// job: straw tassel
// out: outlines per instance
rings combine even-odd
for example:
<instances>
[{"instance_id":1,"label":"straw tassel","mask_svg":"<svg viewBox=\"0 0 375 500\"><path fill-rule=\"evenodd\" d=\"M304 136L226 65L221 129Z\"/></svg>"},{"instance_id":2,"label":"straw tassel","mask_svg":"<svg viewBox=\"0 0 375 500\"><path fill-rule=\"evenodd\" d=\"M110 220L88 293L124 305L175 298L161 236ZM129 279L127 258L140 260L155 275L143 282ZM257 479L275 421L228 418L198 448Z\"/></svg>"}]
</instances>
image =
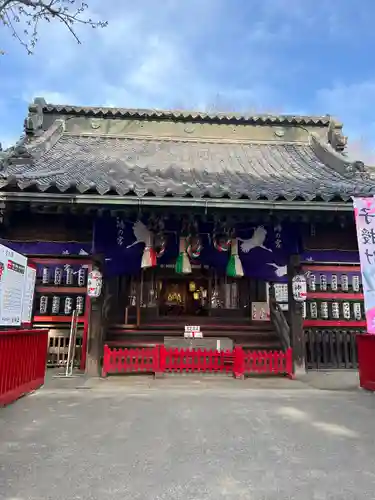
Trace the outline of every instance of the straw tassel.
<instances>
[{"instance_id":1,"label":"straw tassel","mask_svg":"<svg viewBox=\"0 0 375 500\"><path fill-rule=\"evenodd\" d=\"M146 242L142 257L141 266L142 269L151 268L156 266L157 264L157 255L153 247L153 236L151 232L147 235L147 237Z\"/></svg>"},{"instance_id":2,"label":"straw tassel","mask_svg":"<svg viewBox=\"0 0 375 500\"><path fill-rule=\"evenodd\" d=\"M181 274L188 274L192 272L190 261L186 251L186 240L184 237L180 237L179 242L179 254L176 262L175 269L176 273Z\"/></svg>"},{"instance_id":3,"label":"straw tassel","mask_svg":"<svg viewBox=\"0 0 375 500\"><path fill-rule=\"evenodd\" d=\"M238 243L237 238L231 240L231 255L227 265L227 274L229 277L238 278L243 277L244 275L243 267L240 258L238 254Z\"/></svg>"}]
</instances>

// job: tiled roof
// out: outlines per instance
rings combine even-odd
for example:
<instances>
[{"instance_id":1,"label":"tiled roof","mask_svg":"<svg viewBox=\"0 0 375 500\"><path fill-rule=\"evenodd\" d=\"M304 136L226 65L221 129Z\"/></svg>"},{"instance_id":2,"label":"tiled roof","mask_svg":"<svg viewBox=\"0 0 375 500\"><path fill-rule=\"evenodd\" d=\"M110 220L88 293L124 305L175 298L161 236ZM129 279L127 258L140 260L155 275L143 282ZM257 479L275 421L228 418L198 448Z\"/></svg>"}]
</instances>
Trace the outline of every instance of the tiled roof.
<instances>
[{"instance_id":1,"label":"tiled roof","mask_svg":"<svg viewBox=\"0 0 375 500\"><path fill-rule=\"evenodd\" d=\"M143 196L149 193L158 196L172 195L176 196L248 198L252 200L262 199L313 200L320 197L324 200L348 200L353 194L364 195L375 192L375 188L358 173L340 171L322 162L313 143L308 144L264 143L239 143L156 139L122 138L94 135L88 136L62 134L38 159L28 158L27 153L21 163L7 161L0 173L0 190L14 181L21 190L32 187L44 192L53 186L62 192L73 188L79 192L116 193L120 195L130 194Z\"/></svg>"},{"instance_id":2,"label":"tiled roof","mask_svg":"<svg viewBox=\"0 0 375 500\"><path fill-rule=\"evenodd\" d=\"M216 113L182 110L135 109L112 107L88 107L80 106L48 104L42 100L42 110L44 114L57 114L75 116L97 117L114 118L119 117L136 119L145 118L161 120L202 120L206 122L232 122L252 124L293 125L299 125L312 126L316 125L325 126L329 124L331 119L330 115L317 116L283 115L259 114L260 115L237 113L228 113L220 112Z\"/></svg>"}]
</instances>

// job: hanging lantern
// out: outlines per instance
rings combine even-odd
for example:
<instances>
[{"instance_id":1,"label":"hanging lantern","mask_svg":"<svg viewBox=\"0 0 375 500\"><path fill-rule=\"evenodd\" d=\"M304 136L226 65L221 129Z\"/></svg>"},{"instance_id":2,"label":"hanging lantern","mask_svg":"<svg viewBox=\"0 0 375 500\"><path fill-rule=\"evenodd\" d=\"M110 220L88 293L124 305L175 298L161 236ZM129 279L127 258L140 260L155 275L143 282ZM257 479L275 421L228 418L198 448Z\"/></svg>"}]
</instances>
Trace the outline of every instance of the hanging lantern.
<instances>
[{"instance_id":1,"label":"hanging lantern","mask_svg":"<svg viewBox=\"0 0 375 500\"><path fill-rule=\"evenodd\" d=\"M227 265L227 274L229 277L238 278L243 277L244 275L243 267L240 258L238 254L238 242L236 237L231 240L231 255Z\"/></svg>"},{"instance_id":2,"label":"hanging lantern","mask_svg":"<svg viewBox=\"0 0 375 500\"><path fill-rule=\"evenodd\" d=\"M88 275L87 286L87 295L92 298L98 298L101 294L103 283L103 277L101 271L98 269L94 268Z\"/></svg>"},{"instance_id":3,"label":"hanging lantern","mask_svg":"<svg viewBox=\"0 0 375 500\"><path fill-rule=\"evenodd\" d=\"M190 274L192 271L190 261L188 255L186 251L186 238L184 237L180 237L179 242L179 254L176 262L175 269L176 273L181 274Z\"/></svg>"}]
</instances>

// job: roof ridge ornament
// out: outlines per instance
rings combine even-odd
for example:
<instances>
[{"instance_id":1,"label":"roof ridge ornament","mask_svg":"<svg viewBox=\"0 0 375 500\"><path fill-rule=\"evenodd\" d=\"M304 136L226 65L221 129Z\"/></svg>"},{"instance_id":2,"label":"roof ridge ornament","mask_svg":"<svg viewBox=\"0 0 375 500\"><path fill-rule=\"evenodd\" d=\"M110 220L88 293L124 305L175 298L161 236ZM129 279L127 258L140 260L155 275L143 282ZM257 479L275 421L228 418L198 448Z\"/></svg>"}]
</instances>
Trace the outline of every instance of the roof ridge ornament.
<instances>
[{"instance_id":1,"label":"roof ridge ornament","mask_svg":"<svg viewBox=\"0 0 375 500\"><path fill-rule=\"evenodd\" d=\"M342 129L343 125L337 121L335 119L331 118L328 129L328 141L335 151L343 153L347 145L348 138L342 134Z\"/></svg>"},{"instance_id":2,"label":"roof ridge ornament","mask_svg":"<svg viewBox=\"0 0 375 500\"><path fill-rule=\"evenodd\" d=\"M33 162L33 157L27 148L25 142L25 138L19 141L14 147L13 150L7 159L8 163L11 165L28 165Z\"/></svg>"},{"instance_id":3,"label":"roof ridge ornament","mask_svg":"<svg viewBox=\"0 0 375 500\"><path fill-rule=\"evenodd\" d=\"M43 133L43 109L46 105L46 101L40 97L36 97L33 103L29 105L28 111L28 115L24 122L24 128L26 136L37 136Z\"/></svg>"},{"instance_id":4,"label":"roof ridge ornament","mask_svg":"<svg viewBox=\"0 0 375 500\"><path fill-rule=\"evenodd\" d=\"M369 171L366 170L366 167L363 161L357 160L353 161L350 165L349 164L346 170L348 174L352 177L358 177L362 180L366 181L370 180L371 177Z\"/></svg>"}]
</instances>

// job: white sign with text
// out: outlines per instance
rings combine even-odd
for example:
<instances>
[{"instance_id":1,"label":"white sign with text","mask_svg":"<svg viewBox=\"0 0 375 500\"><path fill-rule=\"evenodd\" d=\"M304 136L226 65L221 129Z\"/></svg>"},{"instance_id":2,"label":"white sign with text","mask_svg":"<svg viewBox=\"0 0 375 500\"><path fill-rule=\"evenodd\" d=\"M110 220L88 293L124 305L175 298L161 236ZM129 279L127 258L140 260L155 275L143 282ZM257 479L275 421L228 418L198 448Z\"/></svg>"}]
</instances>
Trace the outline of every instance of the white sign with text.
<instances>
[{"instance_id":1,"label":"white sign with text","mask_svg":"<svg viewBox=\"0 0 375 500\"><path fill-rule=\"evenodd\" d=\"M20 326L22 321L22 314L23 302L27 264L27 258L5 246L0 244L0 326Z\"/></svg>"},{"instance_id":2,"label":"white sign with text","mask_svg":"<svg viewBox=\"0 0 375 500\"><path fill-rule=\"evenodd\" d=\"M184 334L184 338L203 338L203 335L200 329L200 326L186 325L185 327Z\"/></svg>"},{"instance_id":3,"label":"white sign with text","mask_svg":"<svg viewBox=\"0 0 375 500\"><path fill-rule=\"evenodd\" d=\"M32 324L32 318L34 298L35 287L36 281L36 267L29 265L27 265L24 287L23 303L21 320L22 324Z\"/></svg>"}]
</instances>

